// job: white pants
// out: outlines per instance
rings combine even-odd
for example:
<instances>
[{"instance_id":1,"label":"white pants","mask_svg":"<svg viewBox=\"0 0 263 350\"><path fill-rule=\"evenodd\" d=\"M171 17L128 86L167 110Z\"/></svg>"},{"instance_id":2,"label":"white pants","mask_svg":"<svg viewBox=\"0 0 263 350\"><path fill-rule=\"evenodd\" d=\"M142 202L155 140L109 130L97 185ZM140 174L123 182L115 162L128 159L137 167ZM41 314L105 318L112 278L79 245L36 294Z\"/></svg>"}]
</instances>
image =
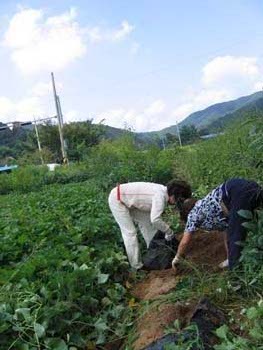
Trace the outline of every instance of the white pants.
<instances>
[{"instance_id":1,"label":"white pants","mask_svg":"<svg viewBox=\"0 0 263 350\"><path fill-rule=\"evenodd\" d=\"M114 217L120 228L126 251L130 265L134 268L137 269L141 268L143 264L141 260L136 228L134 223L138 223L139 228L148 247L152 239L157 231L151 223L150 218L150 212L145 212L134 208L130 209L123 204L117 200L117 190L113 189L109 196L109 206Z\"/></svg>"}]
</instances>

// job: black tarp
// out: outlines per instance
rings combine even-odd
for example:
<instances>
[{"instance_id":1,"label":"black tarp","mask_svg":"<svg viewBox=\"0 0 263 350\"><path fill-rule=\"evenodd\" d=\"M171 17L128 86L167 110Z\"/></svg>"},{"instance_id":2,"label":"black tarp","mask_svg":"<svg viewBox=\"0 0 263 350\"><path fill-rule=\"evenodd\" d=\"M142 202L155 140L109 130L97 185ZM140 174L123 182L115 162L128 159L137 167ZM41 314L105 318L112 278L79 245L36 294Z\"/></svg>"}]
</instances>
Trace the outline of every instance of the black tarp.
<instances>
[{"instance_id":1,"label":"black tarp","mask_svg":"<svg viewBox=\"0 0 263 350\"><path fill-rule=\"evenodd\" d=\"M147 251L143 257L143 264L144 264L143 268L146 270L161 270L171 268L171 264L174 257L176 253L179 244L178 240L174 237L171 241L166 241L164 232L158 231L150 243L149 247Z\"/></svg>"}]
</instances>

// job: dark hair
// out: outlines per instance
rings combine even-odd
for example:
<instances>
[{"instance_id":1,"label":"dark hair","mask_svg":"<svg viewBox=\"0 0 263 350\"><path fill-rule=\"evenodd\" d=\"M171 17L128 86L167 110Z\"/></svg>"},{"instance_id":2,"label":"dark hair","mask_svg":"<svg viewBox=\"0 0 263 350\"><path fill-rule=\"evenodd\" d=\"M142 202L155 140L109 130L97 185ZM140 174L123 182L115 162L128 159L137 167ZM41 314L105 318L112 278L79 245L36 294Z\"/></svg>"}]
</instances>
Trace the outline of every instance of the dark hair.
<instances>
[{"instance_id":1,"label":"dark hair","mask_svg":"<svg viewBox=\"0 0 263 350\"><path fill-rule=\"evenodd\" d=\"M178 207L180 215L181 221L182 219L185 223L187 220L188 215L194 206L197 201L198 200L192 197L190 198L189 198L180 203L180 207L178 204Z\"/></svg>"},{"instance_id":2,"label":"dark hair","mask_svg":"<svg viewBox=\"0 0 263 350\"><path fill-rule=\"evenodd\" d=\"M169 181L167 185L167 191L169 196L170 196L174 195L176 200L190 198L192 194L192 190L190 185L185 181L181 180L174 180L176 179Z\"/></svg>"}]
</instances>

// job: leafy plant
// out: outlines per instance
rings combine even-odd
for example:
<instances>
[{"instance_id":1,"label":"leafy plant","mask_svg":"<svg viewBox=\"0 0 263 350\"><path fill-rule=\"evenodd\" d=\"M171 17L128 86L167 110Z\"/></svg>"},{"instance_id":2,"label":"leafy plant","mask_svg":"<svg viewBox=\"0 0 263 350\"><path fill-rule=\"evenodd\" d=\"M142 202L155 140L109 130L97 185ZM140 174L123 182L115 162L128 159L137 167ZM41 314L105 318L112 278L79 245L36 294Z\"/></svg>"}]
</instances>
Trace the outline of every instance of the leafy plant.
<instances>
[{"instance_id":1,"label":"leafy plant","mask_svg":"<svg viewBox=\"0 0 263 350\"><path fill-rule=\"evenodd\" d=\"M213 346L215 350L245 350L249 349L254 350L258 350L263 349L263 303L261 299L256 306L251 307L247 309L245 313L246 319L241 323L240 330L243 334L243 335L234 334L226 324L222 326L216 330L216 334L219 338L221 340L221 344Z\"/></svg>"}]
</instances>

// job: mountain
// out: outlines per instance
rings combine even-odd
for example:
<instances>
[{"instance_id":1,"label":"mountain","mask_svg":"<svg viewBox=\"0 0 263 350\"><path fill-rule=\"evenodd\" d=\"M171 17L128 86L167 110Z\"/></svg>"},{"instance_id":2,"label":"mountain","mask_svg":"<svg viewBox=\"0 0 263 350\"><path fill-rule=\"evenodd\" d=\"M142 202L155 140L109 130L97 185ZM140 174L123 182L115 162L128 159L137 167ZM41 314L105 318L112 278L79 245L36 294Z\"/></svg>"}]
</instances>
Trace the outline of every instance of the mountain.
<instances>
[{"instance_id":1,"label":"mountain","mask_svg":"<svg viewBox=\"0 0 263 350\"><path fill-rule=\"evenodd\" d=\"M257 100L248 104L232 113L229 113L221 117L206 126L208 127L204 128L210 131L208 132L216 132L221 131L227 127L231 124L237 121L241 121L246 119L248 117L259 116L263 117L263 97L262 97Z\"/></svg>"},{"instance_id":2,"label":"mountain","mask_svg":"<svg viewBox=\"0 0 263 350\"><path fill-rule=\"evenodd\" d=\"M179 129L185 126L193 125L205 134L221 131L231 123L237 120L241 120L254 112L257 114L261 113L263 116L263 90L250 95L241 97L235 100L215 104L203 110L192 113L178 125ZM135 141L138 145L151 144L157 144L161 145L166 134L177 135L177 125L173 125L158 131L150 132L130 132L135 136ZM0 146L7 146L12 148L20 141L26 139L26 134L31 131L24 127L12 130L7 129L0 132ZM116 139L128 133L129 132L126 130L105 125L103 126L105 132L104 137L107 139ZM0 122L0 128L5 125Z\"/></svg>"},{"instance_id":3,"label":"mountain","mask_svg":"<svg viewBox=\"0 0 263 350\"><path fill-rule=\"evenodd\" d=\"M179 124L180 127L185 126L194 125L198 129L202 129L208 127L212 123L218 119L226 117L244 107L248 105L252 106L255 102L262 98L263 98L263 91L259 91L250 95L241 97L235 100L219 103L210 106L203 110L192 113ZM169 133L173 134L177 133L176 129L176 125L174 125L161 130L160 133L163 134Z\"/></svg>"}]
</instances>

